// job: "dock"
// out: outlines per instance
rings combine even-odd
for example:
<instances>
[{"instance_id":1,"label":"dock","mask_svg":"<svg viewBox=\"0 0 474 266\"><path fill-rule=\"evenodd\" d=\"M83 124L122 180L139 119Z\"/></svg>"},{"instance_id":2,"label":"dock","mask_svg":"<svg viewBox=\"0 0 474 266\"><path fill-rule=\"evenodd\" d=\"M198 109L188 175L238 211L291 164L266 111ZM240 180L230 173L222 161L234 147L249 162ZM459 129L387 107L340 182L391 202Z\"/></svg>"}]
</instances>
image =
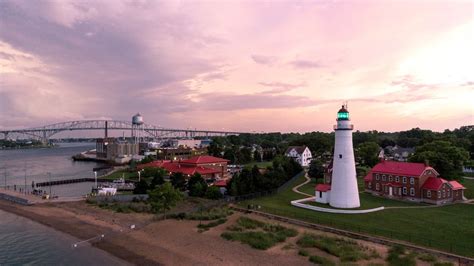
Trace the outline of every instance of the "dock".
<instances>
[{"instance_id":1,"label":"dock","mask_svg":"<svg viewBox=\"0 0 474 266\"><path fill-rule=\"evenodd\" d=\"M96 178L77 178L73 179L68 179L49 181L36 183L35 186L38 187L44 187L60 185L79 183L88 182L95 182ZM106 183L113 186L117 188L117 191L131 191L134 189L134 185L131 185L132 182L118 183L114 183L109 179L101 178L97 178L97 182L100 183Z\"/></svg>"}]
</instances>

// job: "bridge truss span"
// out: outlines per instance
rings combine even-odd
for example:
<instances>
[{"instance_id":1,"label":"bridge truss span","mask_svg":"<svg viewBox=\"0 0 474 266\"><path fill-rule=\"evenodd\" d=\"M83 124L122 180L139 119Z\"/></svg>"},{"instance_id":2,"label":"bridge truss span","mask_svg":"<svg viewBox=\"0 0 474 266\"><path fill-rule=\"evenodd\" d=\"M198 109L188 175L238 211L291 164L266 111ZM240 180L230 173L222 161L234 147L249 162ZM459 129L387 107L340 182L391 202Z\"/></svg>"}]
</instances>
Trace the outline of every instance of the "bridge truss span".
<instances>
[{"instance_id":1,"label":"bridge truss span","mask_svg":"<svg viewBox=\"0 0 474 266\"><path fill-rule=\"evenodd\" d=\"M24 129L0 130L0 134L3 134L3 139L14 138L18 139L25 138L32 138L40 140L45 143L53 136L61 132L68 131L105 130L106 128L109 130L115 130L132 131L132 122L113 120L83 120L81 121L71 121L52 124L44 126ZM148 124L144 124L140 127L147 135L149 137L153 139L174 138L208 137L217 136L239 135L245 132L218 131L212 130L182 129L176 129L159 127Z\"/></svg>"}]
</instances>

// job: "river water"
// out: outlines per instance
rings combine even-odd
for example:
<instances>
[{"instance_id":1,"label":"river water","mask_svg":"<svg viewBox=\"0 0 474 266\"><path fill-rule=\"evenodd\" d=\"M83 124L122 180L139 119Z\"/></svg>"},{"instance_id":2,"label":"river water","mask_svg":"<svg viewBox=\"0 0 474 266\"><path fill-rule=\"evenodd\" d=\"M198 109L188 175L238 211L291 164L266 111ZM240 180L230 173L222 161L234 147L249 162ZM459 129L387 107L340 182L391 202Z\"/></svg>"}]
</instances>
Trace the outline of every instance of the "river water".
<instances>
[{"instance_id":1,"label":"river water","mask_svg":"<svg viewBox=\"0 0 474 266\"><path fill-rule=\"evenodd\" d=\"M0 150L0 186L18 187L17 188L26 186L27 190L32 190L32 182L37 183L52 180L94 177L93 168L103 166L102 164L94 162L73 161L71 157L83 151L95 148L94 143L62 143L59 147L34 149ZM52 194L62 197L69 196L75 197L90 193L93 183L78 183L51 187ZM42 188L49 193L50 187Z\"/></svg>"},{"instance_id":2,"label":"river water","mask_svg":"<svg viewBox=\"0 0 474 266\"><path fill-rule=\"evenodd\" d=\"M0 210L0 265L126 265L127 263L110 255L104 251L94 248L87 244L74 248L71 246L79 240L50 228L34 222L25 218L6 212Z\"/></svg>"},{"instance_id":3,"label":"river water","mask_svg":"<svg viewBox=\"0 0 474 266\"><path fill-rule=\"evenodd\" d=\"M122 265L126 263L98 249L85 244L73 249L72 244L78 242L79 240L50 228L13 214L5 212L0 210L0 265ZM50 180L47 172L51 173L51 179L64 179L84 177L93 177L93 168L101 165L94 162L74 162L70 156L95 147L93 143L75 143L73 144L63 144L56 148L9 150L0 150L0 186L4 186L6 180L7 186L24 186L26 177L27 187L31 188L31 181L37 182ZM53 195L66 196L78 196L88 193L92 187L92 183L79 183L81 184L55 186L51 187Z\"/></svg>"}]
</instances>

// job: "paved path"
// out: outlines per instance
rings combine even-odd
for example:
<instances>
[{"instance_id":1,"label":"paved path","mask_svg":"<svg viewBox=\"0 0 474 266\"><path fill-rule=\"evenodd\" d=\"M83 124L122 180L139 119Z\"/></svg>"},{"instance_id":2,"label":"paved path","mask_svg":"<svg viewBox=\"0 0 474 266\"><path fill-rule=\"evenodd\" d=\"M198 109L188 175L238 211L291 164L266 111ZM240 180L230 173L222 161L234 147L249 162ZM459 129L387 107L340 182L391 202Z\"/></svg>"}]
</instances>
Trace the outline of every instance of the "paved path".
<instances>
[{"instance_id":1,"label":"paved path","mask_svg":"<svg viewBox=\"0 0 474 266\"><path fill-rule=\"evenodd\" d=\"M292 191L299 194L311 197L315 195L311 195L300 191L297 189L305 185L311 181L311 180L306 172L305 175L306 181L292 188Z\"/></svg>"},{"instance_id":2,"label":"paved path","mask_svg":"<svg viewBox=\"0 0 474 266\"><path fill-rule=\"evenodd\" d=\"M469 177L465 176L462 178L470 180L474 180L474 177Z\"/></svg>"}]
</instances>

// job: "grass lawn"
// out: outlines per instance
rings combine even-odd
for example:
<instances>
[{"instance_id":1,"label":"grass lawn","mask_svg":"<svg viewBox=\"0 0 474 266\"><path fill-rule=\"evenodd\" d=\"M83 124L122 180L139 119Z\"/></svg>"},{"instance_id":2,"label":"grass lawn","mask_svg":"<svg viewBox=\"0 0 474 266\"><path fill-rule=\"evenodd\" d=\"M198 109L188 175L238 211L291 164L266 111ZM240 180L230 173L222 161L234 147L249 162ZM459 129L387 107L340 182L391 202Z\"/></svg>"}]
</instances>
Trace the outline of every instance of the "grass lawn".
<instances>
[{"instance_id":1,"label":"grass lawn","mask_svg":"<svg viewBox=\"0 0 474 266\"><path fill-rule=\"evenodd\" d=\"M434 208L406 209L390 209L372 213L362 214L341 214L323 213L295 207L290 205L291 200L301 199L302 195L292 192L291 187L302 182L306 179L302 177L294 181L294 184L284 191L275 195L241 202L241 207L250 204L262 205L262 211L319 224L323 224L351 231L383 236L406 241L425 246L432 247L462 255L474 257L474 205L458 204ZM366 194L361 194L362 201L368 204L387 206L401 206L414 205L414 203L408 203L379 198ZM314 187L314 184L307 184L306 186Z\"/></svg>"},{"instance_id":2,"label":"grass lawn","mask_svg":"<svg viewBox=\"0 0 474 266\"><path fill-rule=\"evenodd\" d=\"M248 167L251 168L255 165L256 165L260 168L265 168L272 165L272 161L266 161L262 162L253 162L245 164L244 167Z\"/></svg>"},{"instance_id":3,"label":"grass lawn","mask_svg":"<svg viewBox=\"0 0 474 266\"><path fill-rule=\"evenodd\" d=\"M474 199L474 180L470 179L462 179L462 185L467 188L466 189L464 192L465 197L469 199Z\"/></svg>"},{"instance_id":4,"label":"grass lawn","mask_svg":"<svg viewBox=\"0 0 474 266\"><path fill-rule=\"evenodd\" d=\"M136 172L130 172L127 170L120 170L109 175L101 177L99 178L104 178L113 180L118 179L123 177L127 180L131 179L136 180L138 180L138 173Z\"/></svg>"}]
</instances>

